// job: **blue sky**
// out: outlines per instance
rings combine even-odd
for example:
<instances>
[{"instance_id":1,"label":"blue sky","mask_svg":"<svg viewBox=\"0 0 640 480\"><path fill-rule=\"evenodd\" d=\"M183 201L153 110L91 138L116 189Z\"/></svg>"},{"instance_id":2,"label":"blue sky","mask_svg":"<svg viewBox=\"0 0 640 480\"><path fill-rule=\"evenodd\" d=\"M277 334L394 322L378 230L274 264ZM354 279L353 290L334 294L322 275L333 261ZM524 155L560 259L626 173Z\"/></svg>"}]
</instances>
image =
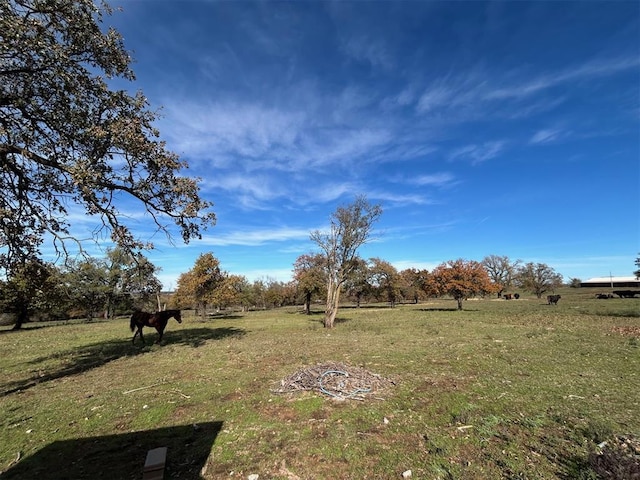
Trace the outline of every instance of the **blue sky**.
<instances>
[{"instance_id":1,"label":"blue sky","mask_svg":"<svg viewBox=\"0 0 640 480\"><path fill-rule=\"evenodd\" d=\"M187 174L202 177L202 195L213 202L218 221L199 242L171 245L132 212L131 219L141 236L154 240L157 248L147 255L162 271L159 276L166 288L175 288L178 275L190 269L200 253L213 252L224 270L254 279L288 280L296 257L315 250L308 233L327 227L330 214L362 193L385 210L370 242L360 250L362 258L379 257L402 269L411 267L431 269L442 262L459 258L479 260L490 254L547 264L566 277L631 276L640 247L640 8L637 2L463 1L294 2L114 0L123 10L105 19L123 35L126 48L132 53L137 81L126 88L143 90L153 109L163 108L158 126L169 147L190 164Z\"/></svg>"}]
</instances>

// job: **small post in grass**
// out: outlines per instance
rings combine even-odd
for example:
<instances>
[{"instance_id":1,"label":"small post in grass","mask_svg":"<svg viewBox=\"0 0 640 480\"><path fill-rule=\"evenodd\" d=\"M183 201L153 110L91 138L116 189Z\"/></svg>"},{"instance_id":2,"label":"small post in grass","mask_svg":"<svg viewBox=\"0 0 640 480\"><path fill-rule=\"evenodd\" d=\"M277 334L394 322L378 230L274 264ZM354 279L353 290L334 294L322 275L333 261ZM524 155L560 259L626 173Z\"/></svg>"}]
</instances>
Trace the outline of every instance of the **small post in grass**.
<instances>
[{"instance_id":1,"label":"small post in grass","mask_svg":"<svg viewBox=\"0 0 640 480\"><path fill-rule=\"evenodd\" d=\"M148 451L143 472L143 480L162 480L164 476L164 471L166 460L167 447L160 447Z\"/></svg>"}]
</instances>

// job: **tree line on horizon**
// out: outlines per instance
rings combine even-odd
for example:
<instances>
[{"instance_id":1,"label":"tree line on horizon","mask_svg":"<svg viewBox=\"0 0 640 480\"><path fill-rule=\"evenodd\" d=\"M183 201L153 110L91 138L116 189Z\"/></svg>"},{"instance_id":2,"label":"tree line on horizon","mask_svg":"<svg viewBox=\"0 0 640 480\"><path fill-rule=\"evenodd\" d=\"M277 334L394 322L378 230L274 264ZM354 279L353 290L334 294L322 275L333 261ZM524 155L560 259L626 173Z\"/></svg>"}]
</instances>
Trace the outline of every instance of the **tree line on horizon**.
<instances>
[{"instance_id":1,"label":"tree line on horizon","mask_svg":"<svg viewBox=\"0 0 640 480\"><path fill-rule=\"evenodd\" d=\"M251 282L245 277L222 270L219 260L210 252L201 254L190 270L180 275L175 292L161 292L161 284L156 276L159 270L143 256L133 257L118 249L110 250L104 259L88 258L61 267L35 260L22 272L8 280L0 280L0 313L9 314L16 330L29 321L53 321L73 318L102 319L131 314L136 309L152 311L168 308L193 309L202 319L230 309L248 310L300 305L304 313L311 314L314 306L324 303L327 285L325 262L322 254L310 253L299 256L293 266L293 279L287 283L267 278ZM498 295L519 287L539 296L560 286L562 277L544 264L520 264L502 256L491 255L480 262L459 259L443 263L431 271L411 268L400 271L381 258L356 259L351 273L342 287L343 301L358 306L368 303L387 303L392 307L401 303L417 303L436 297L451 297L462 309L462 301L475 296Z\"/></svg>"}]
</instances>

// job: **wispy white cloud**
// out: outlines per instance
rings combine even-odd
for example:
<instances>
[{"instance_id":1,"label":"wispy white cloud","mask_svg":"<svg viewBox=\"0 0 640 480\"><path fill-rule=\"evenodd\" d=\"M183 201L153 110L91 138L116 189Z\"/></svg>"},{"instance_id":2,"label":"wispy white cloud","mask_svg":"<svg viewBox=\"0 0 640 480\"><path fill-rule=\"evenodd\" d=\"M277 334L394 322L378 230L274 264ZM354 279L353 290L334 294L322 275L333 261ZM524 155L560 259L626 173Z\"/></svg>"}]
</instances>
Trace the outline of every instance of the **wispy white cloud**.
<instances>
[{"instance_id":1,"label":"wispy white cloud","mask_svg":"<svg viewBox=\"0 0 640 480\"><path fill-rule=\"evenodd\" d=\"M432 111L442 106L450 104L456 93L453 89L442 86L438 86L427 90L422 94L417 102L416 109L419 113L424 113Z\"/></svg>"},{"instance_id":2,"label":"wispy white cloud","mask_svg":"<svg viewBox=\"0 0 640 480\"><path fill-rule=\"evenodd\" d=\"M502 141L490 141L480 144L471 144L456 149L451 152L449 158L451 160L456 160L460 159L465 160L470 160L473 165L478 164L496 157L503 151L506 144L506 142L501 140Z\"/></svg>"},{"instance_id":3,"label":"wispy white cloud","mask_svg":"<svg viewBox=\"0 0 640 480\"><path fill-rule=\"evenodd\" d=\"M214 161L218 155L232 154L251 159L260 158L276 147L293 146L304 122L304 112L278 109L253 103L229 101L230 102L195 103L181 99L170 99L166 105L168 123L166 131L172 148L191 157L206 157Z\"/></svg>"},{"instance_id":4,"label":"wispy white cloud","mask_svg":"<svg viewBox=\"0 0 640 480\"><path fill-rule=\"evenodd\" d=\"M348 56L358 61L368 63L375 67L380 67L386 70L391 70L394 66L394 60L387 47L382 40L368 36L356 35L352 35L341 44L342 51Z\"/></svg>"},{"instance_id":5,"label":"wispy white cloud","mask_svg":"<svg viewBox=\"0 0 640 480\"><path fill-rule=\"evenodd\" d=\"M351 182L313 182L302 190L302 196L298 199L303 205L306 204L327 203L338 199L345 195L350 195L360 191L362 187L355 183Z\"/></svg>"},{"instance_id":6,"label":"wispy white cloud","mask_svg":"<svg viewBox=\"0 0 640 480\"><path fill-rule=\"evenodd\" d=\"M435 202L424 194L414 193L411 194L407 193L398 193L379 191L368 191L368 197L384 203L382 204L393 204L397 206L434 204Z\"/></svg>"},{"instance_id":7,"label":"wispy white cloud","mask_svg":"<svg viewBox=\"0 0 640 480\"><path fill-rule=\"evenodd\" d=\"M418 98L415 106L417 113L422 114L431 113L440 109L455 110L461 110L467 113L475 111L480 106L479 102L482 98L486 83L488 82L488 78L486 74L482 72L472 70L459 74L450 74L430 82L424 89L422 94Z\"/></svg>"},{"instance_id":8,"label":"wispy white cloud","mask_svg":"<svg viewBox=\"0 0 640 480\"><path fill-rule=\"evenodd\" d=\"M275 242L298 241L302 239L308 239L310 234L310 229L282 227L281 228L250 230L250 229L214 235L205 235L198 243L202 245L215 246L257 246Z\"/></svg>"},{"instance_id":9,"label":"wispy white cloud","mask_svg":"<svg viewBox=\"0 0 640 480\"><path fill-rule=\"evenodd\" d=\"M574 82L614 75L640 68L640 59L636 57L621 57L613 59L597 58L581 63L577 63L563 70L531 75L522 71L489 72L476 69L457 74L451 73L429 82L419 94L415 82L410 83L397 93L389 97L386 104L395 104L400 106L413 105L419 115L433 114L441 109L458 115L445 117L439 120L469 121L487 115L489 103L493 105L490 115L509 117L526 117L541 113L555 108L566 100L566 95L556 91L553 96L545 96L552 88ZM508 108L500 107L507 101ZM520 102L516 106L511 102Z\"/></svg>"},{"instance_id":10,"label":"wispy white cloud","mask_svg":"<svg viewBox=\"0 0 640 480\"><path fill-rule=\"evenodd\" d=\"M455 181L455 176L448 172L442 172L434 174L426 175L420 175L415 177L411 177L408 181L410 183L421 186L435 186L439 187L449 185Z\"/></svg>"},{"instance_id":11,"label":"wispy white cloud","mask_svg":"<svg viewBox=\"0 0 640 480\"><path fill-rule=\"evenodd\" d=\"M562 71L548 73L540 75L519 82L514 82L510 85L494 89L486 94L486 99L503 99L529 96L558 85L577 80L614 75L615 74L640 67L640 58L636 57L618 57L620 58L609 59L597 58L581 64L575 65Z\"/></svg>"},{"instance_id":12,"label":"wispy white cloud","mask_svg":"<svg viewBox=\"0 0 640 480\"><path fill-rule=\"evenodd\" d=\"M533 135L529 141L530 144L544 144L554 142L560 138L565 134L562 130L555 128L551 128L547 129L543 129L538 131Z\"/></svg>"},{"instance_id":13,"label":"wispy white cloud","mask_svg":"<svg viewBox=\"0 0 640 480\"><path fill-rule=\"evenodd\" d=\"M277 182L266 173L246 174L241 172L221 173L215 176L211 176L203 180L202 186L209 191L214 191L220 189L242 195L247 193L258 200L270 200L288 193L285 186Z\"/></svg>"}]
</instances>

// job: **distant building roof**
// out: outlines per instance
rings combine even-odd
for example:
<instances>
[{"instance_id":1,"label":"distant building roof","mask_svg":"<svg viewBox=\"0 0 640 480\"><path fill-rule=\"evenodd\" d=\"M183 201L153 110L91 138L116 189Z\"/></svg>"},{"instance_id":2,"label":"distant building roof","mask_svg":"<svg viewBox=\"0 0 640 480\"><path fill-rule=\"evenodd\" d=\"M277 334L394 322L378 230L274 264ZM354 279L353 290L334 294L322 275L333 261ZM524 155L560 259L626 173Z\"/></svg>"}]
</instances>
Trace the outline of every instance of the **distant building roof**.
<instances>
[{"instance_id":1,"label":"distant building roof","mask_svg":"<svg viewBox=\"0 0 640 480\"><path fill-rule=\"evenodd\" d=\"M615 282L613 283L628 282L640 282L635 276L623 276L625 277L617 276L610 277L598 277L592 278L580 283L608 283Z\"/></svg>"},{"instance_id":2,"label":"distant building roof","mask_svg":"<svg viewBox=\"0 0 640 480\"><path fill-rule=\"evenodd\" d=\"M640 288L640 280L633 276L617 277L609 276L611 277L602 277L592 278L586 281L580 283L580 287L593 288Z\"/></svg>"}]
</instances>

